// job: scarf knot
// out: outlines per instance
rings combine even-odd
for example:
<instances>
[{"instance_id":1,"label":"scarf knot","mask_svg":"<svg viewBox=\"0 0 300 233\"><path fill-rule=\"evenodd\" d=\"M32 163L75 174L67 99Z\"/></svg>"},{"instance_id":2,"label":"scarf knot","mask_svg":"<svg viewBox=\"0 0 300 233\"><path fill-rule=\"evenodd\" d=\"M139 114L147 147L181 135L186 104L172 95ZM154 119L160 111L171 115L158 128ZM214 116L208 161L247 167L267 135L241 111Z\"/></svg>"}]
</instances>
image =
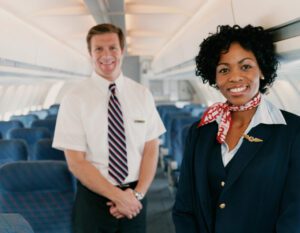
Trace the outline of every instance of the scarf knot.
<instances>
[{"instance_id":1,"label":"scarf knot","mask_svg":"<svg viewBox=\"0 0 300 233\"><path fill-rule=\"evenodd\" d=\"M245 104L243 105L235 106L237 105L232 105L227 102L223 103L219 102L214 104L207 109L204 113L198 126L199 127L205 125L214 121L219 117L220 117L220 122L218 128L217 137L217 141L221 144L224 142L229 129L231 124L231 112L234 111L244 111L249 110L259 105L261 100L261 95L259 92L259 94L255 96L255 97Z\"/></svg>"}]
</instances>

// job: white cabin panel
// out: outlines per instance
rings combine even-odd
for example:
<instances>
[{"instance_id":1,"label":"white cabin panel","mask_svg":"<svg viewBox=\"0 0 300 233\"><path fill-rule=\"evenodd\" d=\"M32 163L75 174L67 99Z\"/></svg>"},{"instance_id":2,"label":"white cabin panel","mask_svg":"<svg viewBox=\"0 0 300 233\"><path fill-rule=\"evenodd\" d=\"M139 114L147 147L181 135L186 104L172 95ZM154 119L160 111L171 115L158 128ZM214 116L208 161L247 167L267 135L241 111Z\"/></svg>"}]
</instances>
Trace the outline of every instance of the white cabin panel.
<instances>
[{"instance_id":1,"label":"white cabin panel","mask_svg":"<svg viewBox=\"0 0 300 233\"><path fill-rule=\"evenodd\" d=\"M83 54L85 51L77 51L62 42L55 39L18 18L18 17L5 10L0 8L0 23L1 31L0 58L26 63L33 65L37 65L49 67L77 73L86 74L91 71L89 57Z\"/></svg>"},{"instance_id":2,"label":"white cabin panel","mask_svg":"<svg viewBox=\"0 0 300 233\"><path fill-rule=\"evenodd\" d=\"M264 1L258 0L253 0L249 1L243 0L232 0L232 4L236 23L243 26L249 24L257 25L261 25L268 28L284 24L292 21L299 18L300 2L299 0L262 0Z\"/></svg>"},{"instance_id":3,"label":"white cabin panel","mask_svg":"<svg viewBox=\"0 0 300 233\"><path fill-rule=\"evenodd\" d=\"M165 69L181 64L194 58L197 54L199 50L199 44L207 37L209 33L214 33L216 29L219 24L233 24L234 22L232 14L231 4L231 0L224 0L220 1L217 0L213 1L207 1L200 9L190 20L186 25L183 26L173 38L154 58L152 65L152 67L155 73L162 71Z\"/></svg>"},{"instance_id":4,"label":"white cabin panel","mask_svg":"<svg viewBox=\"0 0 300 233\"><path fill-rule=\"evenodd\" d=\"M36 37L30 28L24 23L20 20L4 10L0 8L0 22L1 34L0 53L0 57L3 58L19 61L25 61L29 63L34 63L36 55Z\"/></svg>"}]
</instances>

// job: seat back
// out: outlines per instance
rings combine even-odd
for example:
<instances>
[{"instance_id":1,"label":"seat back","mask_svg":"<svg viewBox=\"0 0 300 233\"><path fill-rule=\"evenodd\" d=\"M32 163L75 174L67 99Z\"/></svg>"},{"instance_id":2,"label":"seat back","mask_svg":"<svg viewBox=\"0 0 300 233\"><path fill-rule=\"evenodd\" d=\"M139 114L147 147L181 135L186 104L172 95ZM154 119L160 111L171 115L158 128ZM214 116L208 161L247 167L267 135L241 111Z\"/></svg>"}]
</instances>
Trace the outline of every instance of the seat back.
<instances>
[{"instance_id":1,"label":"seat back","mask_svg":"<svg viewBox=\"0 0 300 233\"><path fill-rule=\"evenodd\" d=\"M75 192L74 187L74 180L67 167L66 163L62 161L28 161L24 162L16 162L6 164L0 167L0 213L20 213L30 224L35 232L40 233L71 233L71 214L74 201Z\"/></svg>"},{"instance_id":2,"label":"seat back","mask_svg":"<svg viewBox=\"0 0 300 233\"><path fill-rule=\"evenodd\" d=\"M207 107L202 104L187 104L189 105L185 105L183 108L190 112L192 116L199 117L200 119L202 115L205 111Z\"/></svg>"},{"instance_id":3,"label":"seat back","mask_svg":"<svg viewBox=\"0 0 300 233\"><path fill-rule=\"evenodd\" d=\"M57 119L57 115L48 115L45 119L49 120L53 120L51 119L56 120Z\"/></svg>"},{"instance_id":4,"label":"seat back","mask_svg":"<svg viewBox=\"0 0 300 233\"><path fill-rule=\"evenodd\" d=\"M160 105L156 106L158 112L161 117L162 117L163 113L168 111L172 109L179 109L173 104L169 104L167 105Z\"/></svg>"},{"instance_id":5,"label":"seat back","mask_svg":"<svg viewBox=\"0 0 300 233\"><path fill-rule=\"evenodd\" d=\"M48 129L51 135L52 138L53 136L55 128L56 120L57 119L46 119L42 120L36 120L32 122L31 127L34 128L40 128L42 127Z\"/></svg>"},{"instance_id":6,"label":"seat back","mask_svg":"<svg viewBox=\"0 0 300 233\"><path fill-rule=\"evenodd\" d=\"M47 129L43 128L22 128L18 129L11 129L13 130L9 131L8 136L9 139L22 139L27 142L28 155L31 156L34 147L37 141L44 138L51 138L51 134L50 133Z\"/></svg>"},{"instance_id":7,"label":"seat back","mask_svg":"<svg viewBox=\"0 0 300 233\"><path fill-rule=\"evenodd\" d=\"M186 125L193 125L191 124L195 122L200 120L199 119L198 117L188 116L181 116L176 118L172 121L172 125L170 131L171 138L170 149L170 154L175 161L177 162L178 168L182 165L181 164L183 156L185 141L182 141L182 134L183 130Z\"/></svg>"},{"instance_id":8,"label":"seat back","mask_svg":"<svg viewBox=\"0 0 300 233\"><path fill-rule=\"evenodd\" d=\"M65 160L64 152L63 151L52 148L52 139L41 139L39 140L38 140L34 147L33 152L29 159L32 160Z\"/></svg>"},{"instance_id":9,"label":"seat back","mask_svg":"<svg viewBox=\"0 0 300 233\"><path fill-rule=\"evenodd\" d=\"M33 230L28 222L19 214L11 213L13 214L5 214L1 213L0 216L0 232L3 233L34 233Z\"/></svg>"},{"instance_id":10,"label":"seat back","mask_svg":"<svg viewBox=\"0 0 300 233\"><path fill-rule=\"evenodd\" d=\"M23 140L17 139L9 139L5 140L0 140L0 164L4 164L4 163L22 160L27 160L28 158L28 156L26 144Z\"/></svg>"},{"instance_id":11,"label":"seat back","mask_svg":"<svg viewBox=\"0 0 300 233\"><path fill-rule=\"evenodd\" d=\"M38 115L36 116L40 119L45 119L49 114L48 110L44 109L40 110L37 110L28 112L31 114Z\"/></svg>"},{"instance_id":12,"label":"seat back","mask_svg":"<svg viewBox=\"0 0 300 233\"><path fill-rule=\"evenodd\" d=\"M58 113L58 112L60 105L58 104L54 104L50 106L48 110L50 115L57 115Z\"/></svg>"},{"instance_id":13,"label":"seat back","mask_svg":"<svg viewBox=\"0 0 300 233\"><path fill-rule=\"evenodd\" d=\"M22 122L23 123L24 127L29 128L34 120L38 120L38 116L34 114L28 114L26 115L14 115L10 117L10 120L18 120Z\"/></svg>"},{"instance_id":14,"label":"seat back","mask_svg":"<svg viewBox=\"0 0 300 233\"><path fill-rule=\"evenodd\" d=\"M24 127L22 122L18 120L12 120L10 121L0 121L0 132L2 136L3 139L7 139L7 135L10 130L16 128L22 128Z\"/></svg>"},{"instance_id":15,"label":"seat back","mask_svg":"<svg viewBox=\"0 0 300 233\"><path fill-rule=\"evenodd\" d=\"M171 132L173 121L176 121L177 118L182 117L189 117L191 116L190 113L185 112L181 111L176 111L178 112L171 112L167 113L165 118L166 122L165 125L167 132L166 130L165 136L165 140L164 140L162 145L166 148L170 149L171 145Z\"/></svg>"}]
</instances>

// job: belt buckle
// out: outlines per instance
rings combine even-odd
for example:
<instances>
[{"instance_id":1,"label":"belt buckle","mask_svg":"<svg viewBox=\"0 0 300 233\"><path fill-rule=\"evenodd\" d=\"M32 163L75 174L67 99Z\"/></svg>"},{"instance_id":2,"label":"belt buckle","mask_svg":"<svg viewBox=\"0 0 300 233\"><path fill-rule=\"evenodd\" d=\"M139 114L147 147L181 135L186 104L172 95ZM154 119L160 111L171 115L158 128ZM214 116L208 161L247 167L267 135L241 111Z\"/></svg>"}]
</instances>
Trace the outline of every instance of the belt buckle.
<instances>
[{"instance_id":1,"label":"belt buckle","mask_svg":"<svg viewBox=\"0 0 300 233\"><path fill-rule=\"evenodd\" d=\"M121 184L119 185L118 185L121 189L124 188L129 188L131 186L128 184Z\"/></svg>"}]
</instances>

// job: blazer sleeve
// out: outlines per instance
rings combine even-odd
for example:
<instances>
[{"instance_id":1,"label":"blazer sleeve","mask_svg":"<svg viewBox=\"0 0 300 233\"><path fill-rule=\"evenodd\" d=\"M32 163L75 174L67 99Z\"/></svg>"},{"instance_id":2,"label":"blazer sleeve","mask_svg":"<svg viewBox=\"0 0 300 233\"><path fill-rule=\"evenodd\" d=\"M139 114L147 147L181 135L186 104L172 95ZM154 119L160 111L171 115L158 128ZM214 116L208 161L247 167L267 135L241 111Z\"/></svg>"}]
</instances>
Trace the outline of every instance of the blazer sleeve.
<instances>
[{"instance_id":1,"label":"blazer sleeve","mask_svg":"<svg viewBox=\"0 0 300 233\"><path fill-rule=\"evenodd\" d=\"M190 129L187 137L186 142L183 159L181 166L180 173L179 183L174 206L173 209L173 221L175 225L176 233L187 233L185 232L194 233L199 233L196 217L194 209L195 208L194 199L195 192L194 188L193 179L194 181L193 174L193 148L195 147L194 143L195 143L193 132L193 128L197 128L194 124Z\"/></svg>"},{"instance_id":2,"label":"blazer sleeve","mask_svg":"<svg viewBox=\"0 0 300 233\"><path fill-rule=\"evenodd\" d=\"M282 198L280 214L277 222L276 229L276 233L300 233L300 127L298 127L297 133L296 133L292 144L291 145L291 153L290 157L289 168L285 187L283 193L283 198Z\"/></svg>"}]
</instances>

